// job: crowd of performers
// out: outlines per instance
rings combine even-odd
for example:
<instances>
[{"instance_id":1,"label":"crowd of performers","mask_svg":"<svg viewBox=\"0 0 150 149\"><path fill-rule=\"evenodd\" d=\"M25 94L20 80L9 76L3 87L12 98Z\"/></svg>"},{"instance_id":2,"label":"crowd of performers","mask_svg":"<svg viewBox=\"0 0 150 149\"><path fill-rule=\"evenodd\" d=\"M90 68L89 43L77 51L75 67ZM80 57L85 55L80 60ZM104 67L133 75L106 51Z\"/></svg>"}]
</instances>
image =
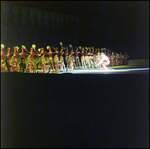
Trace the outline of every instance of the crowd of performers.
<instances>
[{"instance_id":1,"label":"crowd of performers","mask_svg":"<svg viewBox=\"0 0 150 149\"><path fill-rule=\"evenodd\" d=\"M75 50L74 51L73 47L70 47L70 51L68 47L65 48L61 46L60 50L59 52L57 46L56 48L52 47L53 51L50 46L45 47L48 50L44 50L44 48L40 48L36 51L36 45L32 45L32 47L28 51L25 46L21 46L21 52L19 52L19 47L17 46L13 48L13 52L11 52L11 50L8 46L6 54L4 51L4 46L5 45L1 44L1 72L12 72L17 71L15 72L20 72L21 68L25 73L27 68L30 74L31 73L36 73L39 65L43 71L38 73L58 73L58 71L73 71L73 69L84 68L103 68L107 69L108 65L109 66L127 65L128 59L129 57L126 51L124 55L115 53L108 49L102 51L102 49L98 48L99 49L94 49L94 47L83 47L79 46L79 49L77 46ZM39 62L35 65L34 56L38 56ZM21 56L21 60L19 63L18 61L17 56ZM6 60L3 59L6 57Z\"/></svg>"}]
</instances>

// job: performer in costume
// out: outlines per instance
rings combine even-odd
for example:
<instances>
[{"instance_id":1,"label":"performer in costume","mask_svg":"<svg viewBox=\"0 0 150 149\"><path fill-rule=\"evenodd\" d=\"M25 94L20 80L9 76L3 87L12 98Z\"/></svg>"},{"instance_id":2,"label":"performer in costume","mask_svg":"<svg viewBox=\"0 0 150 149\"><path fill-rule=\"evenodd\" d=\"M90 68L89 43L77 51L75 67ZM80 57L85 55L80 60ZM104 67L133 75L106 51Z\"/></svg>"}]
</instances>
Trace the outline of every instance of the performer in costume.
<instances>
[{"instance_id":1,"label":"performer in costume","mask_svg":"<svg viewBox=\"0 0 150 149\"><path fill-rule=\"evenodd\" d=\"M98 50L96 48L95 51L93 46L92 48L93 58L93 62L95 62L96 61L97 53L96 51Z\"/></svg>"},{"instance_id":2,"label":"performer in costume","mask_svg":"<svg viewBox=\"0 0 150 149\"><path fill-rule=\"evenodd\" d=\"M52 55L56 52L52 52L51 49L51 47L49 46L45 47L50 51L44 54L49 56L48 57L49 61L48 62L50 66L50 69L53 69L54 72L54 69L53 59Z\"/></svg>"},{"instance_id":3,"label":"performer in costume","mask_svg":"<svg viewBox=\"0 0 150 149\"><path fill-rule=\"evenodd\" d=\"M124 62L124 57L121 52L120 53L119 58L120 56L119 61L119 62L121 66Z\"/></svg>"},{"instance_id":4,"label":"performer in costume","mask_svg":"<svg viewBox=\"0 0 150 149\"><path fill-rule=\"evenodd\" d=\"M69 53L69 56L67 58L68 64L70 68L69 71L73 71L73 60L72 53Z\"/></svg>"},{"instance_id":5,"label":"performer in costume","mask_svg":"<svg viewBox=\"0 0 150 149\"><path fill-rule=\"evenodd\" d=\"M100 48L98 48L98 50L97 55L100 56L101 55Z\"/></svg>"},{"instance_id":6,"label":"performer in costume","mask_svg":"<svg viewBox=\"0 0 150 149\"><path fill-rule=\"evenodd\" d=\"M40 55L33 52L36 51L35 49L36 45L33 44L31 48L30 47L30 51L29 51L26 49L24 49L26 52L31 54L31 60L32 58L34 62L34 57L35 55L38 56ZM34 50L35 51L33 51L33 50Z\"/></svg>"},{"instance_id":7,"label":"performer in costume","mask_svg":"<svg viewBox=\"0 0 150 149\"><path fill-rule=\"evenodd\" d=\"M74 55L75 52L73 50L73 46L71 49L71 56L73 60L73 66L76 70L76 67Z\"/></svg>"},{"instance_id":8,"label":"performer in costume","mask_svg":"<svg viewBox=\"0 0 150 149\"><path fill-rule=\"evenodd\" d=\"M127 52L125 52L124 58L125 56L124 60L124 64L127 65L128 63L127 59L130 57L127 55Z\"/></svg>"},{"instance_id":9,"label":"performer in costume","mask_svg":"<svg viewBox=\"0 0 150 149\"><path fill-rule=\"evenodd\" d=\"M16 46L15 45L13 54L17 60L17 56L20 54L18 50L20 49L18 48L20 47Z\"/></svg>"},{"instance_id":10,"label":"performer in costume","mask_svg":"<svg viewBox=\"0 0 150 149\"><path fill-rule=\"evenodd\" d=\"M94 58L95 60L94 55L94 47L90 47L92 48L91 57L91 59L93 63L93 68L94 66Z\"/></svg>"},{"instance_id":11,"label":"performer in costume","mask_svg":"<svg viewBox=\"0 0 150 149\"><path fill-rule=\"evenodd\" d=\"M110 64L110 61L106 55L102 52L101 54L102 58L97 64L99 67L100 68L101 68L101 64L105 69L106 71L107 67L105 66Z\"/></svg>"},{"instance_id":12,"label":"performer in costume","mask_svg":"<svg viewBox=\"0 0 150 149\"><path fill-rule=\"evenodd\" d=\"M89 51L88 54L90 65L91 68L93 65L92 56L91 49L92 48L88 47Z\"/></svg>"},{"instance_id":13,"label":"performer in costume","mask_svg":"<svg viewBox=\"0 0 150 149\"><path fill-rule=\"evenodd\" d=\"M2 43L1 46L1 72L5 72L6 70L5 66L6 68L6 62L5 64L4 57L6 56L6 52L5 54L3 47L4 49L4 45Z\"/></svg>"},{"instance_id":14,"label":"performer in costume","mask_svg":"<svg viewBox=\"0 0 150 149\"><path fill-rule=\"evenodd\" d=\"M46 55L47 54L46 50L45 52L43 47L38 49L40 51L36 51L36 49L34 49L34 52L39 55L43 54Z\"/></svg>"},{"instance_id":15,"label":"performer in costume","mask_svg":"<svg viewBox=\"0 0 150 149\"><path fill-rule=\"evenodd\" d=\"M65 67L63 55L64 54L63 47L61 47L61 51L59 52L60 54L59 60L61 61L61 69L62 67L61 71L66 69L65 68Z\"/></svg>"},{"instance_id":16,"label":"performer in costume","mask_svg":"<svg viewBox=\"0 0 150 149\"><path fill-rule=\"evenodd\" d=\"M110 57L110 61L112 68L114 66L115 60L115 56L113 51L112 54Z\"/></svg>"},{"instance_id":17,"label":"performer in costume","mask_svg":"<svg viewBox=\"0 0 150 149\"><path fill-rule=\"evenodd\" d=\"M18 65L18 61L16 57L16 54L12 54L14 55L12 56L9 62L10 68L9 67L10 71L10 72L14 72L15 71L19 72L20 68Z\"/></svg>"},{"instance_id":18,"label":"performer in costume","mask_svg":"<svg viewBox=\"0 0 150 149\"><path fill-rule=\"evenodd\" d=\"M9 67L10 71L11 72L15 71L19 72L20 68L18 65L18 61L17 57L19 54L19 50L18 52L19 47L17 46L13 48L15 49L14 50L13 55L10 60L9 62L10 68Z\"/></svg>"},{"instance_id":19,"label":"performer in costume","mask_svg":"<svg viewBox=\"0 0 150 149\"><path fill-rule=\"evenodd\" d=\"M118 54L116 52L115 55L115 63L117 67L119 64L119 58L120 58Z\"/></svg>"},{"instance_id":20,"label":"performer in costume","mask_svg":"<svg viewBox=\"0 0 150 149\"><path fill-rule=\"evenodd\" d=\"M34 48L34 52L39 55L40 58L41 54L44 54L45 55L48 52L44 51L44 48L39 48L37 52L36 49ZM37 67L38 69L38 66L40 64L41 67L41 63L40 63L40 60L39 60L39 63L36 64ZM39 59L41 59L39 58Z\"/></svg>"},{"instance_id":21,"label":"performer in costume","mask_svg":"<svg viewBox=\"0 0 150 149\"><path fill-rule=\"evenodd\" d=\"M86 50L84 54L84 57L86 68L88 64L88 68L90 68L90 63L88 53L88 49L89 48L85 47Z\"/></svg>"},{"instance_id":22,"label":"performer in costume","mask_svg":"<svg viewBox=\"0 0 150 149\"><path fill-rule=\"evenodd\" d=\"M30 58L31 58L34 63L35 66L34 57L35 55L38 56L40 55L35 53L34 54L33 50L36 51L35 49L36 45L34 43L30 49L30 53L27 49L24 49L26 52L31 54ZM36 66L36 68L37 68L37 67Z\"/></svg>"},{"instance_id":23,"label":"performer in costume","mask_svg":"<svg viewBox=\"0 0 150 149\"><path fill-rule=\"evenodd\" d=\"M10 60L10 56L14 53L9 51L11 50L10 47L7 48L6 59L6 66L9 73L10 71L10 66L9 62Z\"/></svg>"},{"instance_id":24,"label":"performer in costume","mask_svg":"<svg viewBox=\"0 0 150 149\"><path fill-rule=\"evenodd\" d=\"M50 72L56 74L54 73L58 73L58 66L62 65L61 64L61 61L59 61L58 56L56 53L54 56L54 61L55 71Z\"/></svg>"},{"instance_id":25,"label":"performer in costume","mask_svg":"<svg viewBox=\"0 0 150 149\"><path fill-rule=\"evenodd\" d=\"M40 57L40 61L39 59L41 66L41 67L43 70L43 72L38 72L41 73L47 73L50 66L51 65L46 65L46 63L49 63L45 60L44 53L42 53Z\"/></svg>"},{"instance_id":26,"label":"performer in costume","mask_svg":"<svg viewBox=\"0 0 150 149\"><path fill-rule=\"evenodd\" d=\"M77 67L78 65L81 69L81 66L78 54L80 53L78 50L77 46L76 48L75 57L75 62Z\"/></svg>"},{"instance_id":27,"label":"performer in costume","mask_svg":"<svg viewBox=\"0 0 150 149\"><path fill-rule=\"evenodd\" d=\"M81 60L82 68L85 68L85 64L84 55L85 51L84 53L84 49L83 47L80 53L81 55Z\"/></svg>"},{"instance_id":28,"label":"performer in costume","mask_svg":"<svg viewBox=\"0 0 150 149\"><path fill-rule=\"evenodd\" d=\"M26 72L26 66L25 55L29 55L25 53L24 54L24 49L25 49L27 48L23 45L22 44L21 53L19 54L21 57L21 61L20 70L22 66L23 70L23 73Z\"/></svg>"},{"instance_id":29,"label":"performer in costume","mask_svg":"<svg viewBox=\"0 0 150 149\"><path fill-rule=\"evenodd\" d=\"M68 60L67 62L68 55L70 52L69 50L68 52L68 47L66 47L65 56L66 67L66 71L68 71Z\"/></svg>"},{"instance_id":30,"label":"performer in costume","mask_svg":"<svg viewBox=\"0 0 150 149\"><path fill-rule=\"evenodd\" d=\"M0 65L1 69L1 72L5 72L6 70L5 66L6 68L6 63L4 62L5 61L1 59L1 67Z\"/></svg>"},{"instance_id":31,"label":"performer in costume","mask_svg":"<svg viewBox=\"0 0 150 149\"><path fill-rule=\"evenodd\" d=\"M28 53L27 60L28 65L29 73L32 73L32 69L34 69L34 73L36 73L37 66L35 65L34 60L31 56L34 56L32 54L34 53Z\"/></svg>"}]
</instances>

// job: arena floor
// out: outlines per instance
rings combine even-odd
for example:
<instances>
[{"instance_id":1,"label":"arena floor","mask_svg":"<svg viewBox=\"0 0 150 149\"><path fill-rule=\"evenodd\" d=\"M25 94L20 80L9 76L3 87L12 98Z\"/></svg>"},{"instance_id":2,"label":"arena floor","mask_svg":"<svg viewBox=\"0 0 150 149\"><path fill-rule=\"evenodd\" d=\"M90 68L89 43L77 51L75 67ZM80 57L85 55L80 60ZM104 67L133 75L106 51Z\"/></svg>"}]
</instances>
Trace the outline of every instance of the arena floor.
<instances>
[{"instance_id":1,"label":"arena floor","mask_svg":"<svg viewBox=\"0 0 150 149\"><path fill-rule=\"evenodd\" d=\"M61 72L60 71L59 69L58 74L67 74L65 73L70 74L149 74L149 68L132 67L130 66L116 66L114 67L110 67L106 70L103 68L99 69L101 68L81 68L75 69L72 71L65 71L65 70ZM37 72L42 72L42 70L40 69L38 69ZM53 73L48 73L51 74Z\"/></svg>"}]
</instances>

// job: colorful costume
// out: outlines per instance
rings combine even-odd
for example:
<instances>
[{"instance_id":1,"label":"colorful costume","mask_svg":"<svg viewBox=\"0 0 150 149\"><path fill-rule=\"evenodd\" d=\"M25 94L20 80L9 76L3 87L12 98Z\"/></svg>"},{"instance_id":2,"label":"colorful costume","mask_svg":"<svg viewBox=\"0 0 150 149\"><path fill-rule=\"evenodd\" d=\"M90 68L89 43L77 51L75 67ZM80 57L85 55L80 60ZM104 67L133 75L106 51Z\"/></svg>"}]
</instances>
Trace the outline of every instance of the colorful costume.
<instances>
[{"instance_id":1,"label":"colorful costume","mask_svg":"<svg viewBox=\"0 0 150 149\"><path fill-rule=\"evenodd\" d=\"M22 48L21 47L22 53L18 54L21 56L21 61L20 70L22 66L23 69L23 73L26 69L26 66L25 55L29 55L25 53L24 54L24 49Z\"/></svg>"},{"instance_id":2,"label":"colorful costume","mask_svg":"<svg viewBox=\"0 0 150 149\"><path fill-rule=\"evenodd\" d=\"M9 73L10 71L10 67L9 60L10 62L10 57L13 53L14 52L10 52L10 48L7 48L6 59L6 66Z\"/></svg>"},{"instance_id":3,"label":"colorful costume","mask_svg":"<svg viewBox=\"0 0 150 149\"><path fill-rule=\"evenodd\" d=\"M6 63L4 62L4 58L6 55L6 54L3 49L2 47L1 49L1 72L5 72L6 70L5 66L6 68Z\"/></svg>"},{"instance_id":4,"label":"colorful costume","mask_svg":"<svg viewBox=\"0 0 150 149\"><path fill-rule=\"evenodd\" d=\"M20 68L18 65L18 61L16 57L18 56L15 54L14 53L9 62L10 68L9 67L10 72L14 72L15 71L19 72Z\"/></svg>"},{"instance_id":5,"label":"colorful costume","mask_svg":"<svg viewBox=\"0 0 150 149\"><path fill-rule=\"evenodd\" d=\"M81 52L78 52L78 48L76 48L75 56L75 60L76 66L82 67L81 66L79 59L79 56L77 55Z\"/></svg>"},{"instance_id":6,"label":"colorful costume","mask_svg":"<svg viewBox=\"0 0 150 149\"><path fill-rule=\"evenodd\" d=\"M100 68L101 68L101 64L106 70L108 68L105 66L110 64L110 61L108 57L103 53L101 54L102 58L97 64L99 67Z\"/></svg>"},{"instance_id":7,"label":"colorful costume","mask_svg":"<svg viewBox=\"0 0 150 149\"><path fill-rule=\"evenodd\" d=\"M43 70L44 71L40 73L47 73L48 69L49 69L50 65L46 65L46 63L49 63L45 60L44 55L43 53L39 60L40 61L41 67Z\"/></svg>"}]
</instances>

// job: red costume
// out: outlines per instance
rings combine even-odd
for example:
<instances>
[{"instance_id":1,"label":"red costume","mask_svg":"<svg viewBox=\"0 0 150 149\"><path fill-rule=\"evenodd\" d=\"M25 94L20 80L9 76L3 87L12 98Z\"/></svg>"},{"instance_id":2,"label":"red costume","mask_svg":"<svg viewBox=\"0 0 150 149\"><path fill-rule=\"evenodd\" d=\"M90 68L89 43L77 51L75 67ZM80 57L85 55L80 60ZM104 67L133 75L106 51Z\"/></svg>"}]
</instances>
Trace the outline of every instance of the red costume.
<instances>
[{"instance_id":1,"label":"red costume","mask_svg":"<svg viewBox=\"0 0 150 149\"><path fill-rule=\"evenodd\" d=\"M26 66L25 55L29 55L25 53L24 52L23 48L21 48L22 52L23 53L18 54L21 56L21 61L20 70L22 66L23 69L23 73L26 69Z\"/></svg>"},{"instance_id":2,"label":"red costume","mask_svg":"<svg viewBox=\"0 0 150 149\"><path fill-rule=\"evenodd\" d=\"M78 54L81 52L75 52L75 56L78 57Z\"/></svg>"},{"instance_id":3,"label":"red costume","mask_svg":"<svg viewBox=\"0 0 150 149\"><path fill-rule=\"evenodd\" d=\"M39 56L39 55L33 52L32 53L30 52L26 49L24 50L28 53L31 53L31 57L29 57L33 59L34 57L34 55ZM32 47L31 49L33 49Z\"/></svg>"},{"instance_id":4,"label":"red costume","mask_svg":"<svg viewBox=\"0 0 150 149\"><path fill-rule=\"evenodd\" d=\"M8 72L10 71L10 64L9 66L10 57L13 53L14 52L10 52L10 48L7 48L6 59L6 64Z\"/></svg>"},{"instance_id":5,"label":"red costume","mask_svg":"<svg viewBox=\"0 0 150 149\"><path fill-rule=\"evenodd\" d=\"M21 59L25 59L25 55L29 55L25 53L24 52L21 56Z\"/></svg>"},{"instance_id":6,"label":"red costume","mask_svg":"<svg viewBox=\"0 0 150 149\"><path fill-rule=\"evenodd\" d=\"M1 60L4 60L4 58L6 55L6 54L2 48L1 49Z\"/></svg>"},{"instance_id":7,"label":"red costume","mask_svg":"<svg viewBox=\"0 0 150 149\"><path fill-rule=\"evenodd\" d=\"M56 52L45 52L44 50L44 54L47 55L49 56L47 57L52 57L52 55Z\"/></svg>"},{"instance_id":8,"label":"red costume","mask_svg":"<svg viewBox=\"0 0 150 149\"><path fill-rule=\"evenodd\" d=\"M15 54L11 57L11 58L9 62L10 66L9 71L10 69L10 72L16 71L19 72L20 68L19 66L18 68L18 61Z\"/></svg>"},{"instance_id":9,"label":"red costume","mask_svg":"<svg viewBox=\"0 0 150 149\"><path fill-rule=\"evenodd\" d=\"M5 72L6 71L5 67L6 63L4 62L4 58L6 55L6 54L3 49L2 47L1 49L1 72Z\"/></svg>"}]
</instances>

